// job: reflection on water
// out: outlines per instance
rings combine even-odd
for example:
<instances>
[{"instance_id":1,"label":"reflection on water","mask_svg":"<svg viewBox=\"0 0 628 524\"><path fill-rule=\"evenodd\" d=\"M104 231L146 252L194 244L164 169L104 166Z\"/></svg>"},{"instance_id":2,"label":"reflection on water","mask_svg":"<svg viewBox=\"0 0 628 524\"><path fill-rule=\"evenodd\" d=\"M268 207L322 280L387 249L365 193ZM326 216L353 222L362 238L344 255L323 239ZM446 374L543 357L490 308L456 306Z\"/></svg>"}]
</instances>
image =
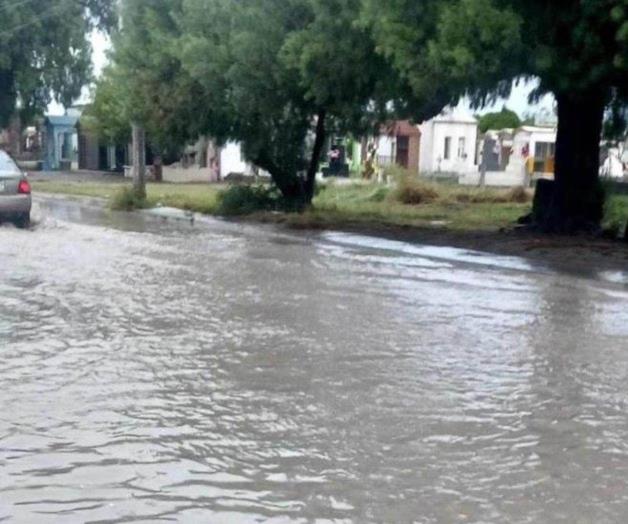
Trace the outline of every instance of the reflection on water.
<instances>
[{"instance_id":1,"label":"reflection on water","mask_svg":"<svg viewBox=\"0 0 628 524\"><path fill-rule=\"evenodd\" d=\"M0 522L194 522L324 521L347 522L625 522L628 515L628 293L621 283L594 281L538 270L519 260L495 258L453 250L417 247L338 234L297 237L258 228L215 222L196 228L163 224L138 216L114 215L52 202L44 205L40 224L31 232L0 227Z\"/></svg>"}]
</instances>

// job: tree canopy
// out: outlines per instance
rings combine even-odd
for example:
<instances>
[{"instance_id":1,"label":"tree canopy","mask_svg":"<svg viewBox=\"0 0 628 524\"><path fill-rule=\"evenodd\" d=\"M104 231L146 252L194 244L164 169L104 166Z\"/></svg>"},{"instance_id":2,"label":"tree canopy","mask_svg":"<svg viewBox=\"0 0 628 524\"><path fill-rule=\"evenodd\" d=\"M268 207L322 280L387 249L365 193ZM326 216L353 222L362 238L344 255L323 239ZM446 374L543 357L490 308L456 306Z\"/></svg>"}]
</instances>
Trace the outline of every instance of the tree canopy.
<instances>
[{"instance_id":1,"label":"tree canopy","mask_svg":"<svg viewBox=\"0 0 628 524\"><path fill-rule=\"evenodd\" d=\"M0 0L0 18L2 22L0 29L0 127L5 126L17 110L25 120L43 112L53 98L67 106L80 95L81 89L91 78L91 47L88 36L94 28L106 29L112 26L115 20L114 0L84 0L80 2L73 0L30 0L26 1Z\"/></svg>"},{"instance_id":2,"label":"tree canopy","mask_svg":"<svg viewBox=\"0 0 628 524\"><path fill-rule=\"evenodd\" d=\"M598 193L599 140L609 101L622 108L628 100L628 6L625 0L566 0L555 2L520 0L194 0L135 0L122 2L122 29L114 39L113 63L95 99L118 103L127 121L140 121L157 142L184 141L206 134L220 141L239 141L248 160L269 172L285 197L309 202L313 193L314 177L326 135L337 131L361 133L396 114L420 123L467 94L477 107L509 95L514 81L536 77L540 84L533 97L550 92L557 98L559 123L556 159L556 182L549 209L538 220L558 229L575 229L595 224L601 216L602 200L590 198ZM516 127L516 115L503 111L484 120L501 119L505 125Z\"/></svg>"},{"instance_id":3,"label":"tree canopy","mask_svg":"<svg viewBox=\"0 0 628 524\"><path fill-rule=\"evenodd\" d=\"M522 122L517 113L509 109L504 106L499 112L490 112L480 116L478 124L480 132L484 133L489 130L498 130L508 128L513 128L515 129L521 126Z\"/></svg>"},{"instance_id":4,"label":"tree canopy","mask_svg":"<svg viewBox=\"0 0 628 524\"><path fill-rule=\"evenodd\" d=\"M366 0L365 18L373 27L381 49L392 58L418 97L445 90L444 97L456 97L467 93L478 106L509 94L514 80L536 77L540 83L533 97L550 92L557 98L559 120L554 195L548 199L550 206L536 217L543 226L552 229L569 230L595 226L602 215L602 199L590 196L598 194L599 142L605 109L612 98L624 105L628 96L628 6L625 0L566 0L553 2L525 0L445 0L440 2L407 0Z\"/></svg>"},{"instance_id":5,"label":"tree canopy","mask_svg":"<svg viewBox=\"0 0 628 524\"><path fill-rule=\"evenodd\" d=\"M114 38L113 63L97 89L94 112L110 131L120 124L107 115L111 101L117 104L127 123L135 119L145 126L149 136L181 143L205 134L222 143L231 140L241 142L246 158L269 173L286 198L308 202L314 193L314 180L326 136L334 132L364 132L389 115L396 96L394 71L376 51L371 32L355 20L362 0L254 0L244 3L233 0L136 0L122 5L122 30Z\"/></svg>"}]
</instances>

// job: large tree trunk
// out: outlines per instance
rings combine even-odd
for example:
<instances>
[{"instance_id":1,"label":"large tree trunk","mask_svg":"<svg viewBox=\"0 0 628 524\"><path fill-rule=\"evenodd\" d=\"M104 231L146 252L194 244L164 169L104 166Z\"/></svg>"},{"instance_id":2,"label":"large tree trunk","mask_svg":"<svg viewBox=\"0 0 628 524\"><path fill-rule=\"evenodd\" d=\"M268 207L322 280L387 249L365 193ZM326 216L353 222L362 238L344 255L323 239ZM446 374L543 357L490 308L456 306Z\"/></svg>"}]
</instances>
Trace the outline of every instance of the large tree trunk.
<instances>
[{"instance_id":1,"label":"large tree trunk","mask_svg":"<svg viewBox=\"0 0 628 524\"><path fill-rule=\"evenodd\" d=\"M590 231L597 228L603 216L604 195L599 185L600 140L605 107L608 99L605 90L581 94L565 93L555 94L558 105L558 128L555 163L555 182L551 184L543 184L543 195L539 195L534 211L535 221L546 231L569 233L579 231Z\"/></svg>"},{"instance_id":2,"label":"large tree trunk","mask_svg":"<svg viewBox=\"0 0 628 524\"><path fill-rule=\"evenodd\" d=\"M133 189L136 196L141 199L146 199L146 189L145 174L146 170L145 153L145 133L144 128L136 124L132 124L132 147L133 177Z\"/></svg>"},{"instance_id":3,"label":"large tree trunk","mask_svg":"<svg viewBox=\"0 0 628 524\"><path fill-rule=\"evenodd\" d=\"M273 181L281 193L283 198L288 202L292 202L298 207L302 207L304 200L304 188L298 176L294 173L281 169L263 150L257 157L254 162L258 166L270 174Z\"/></svg>"},{"instance_id":4,"label":"large tree trunk","mask_svg":"<svg viewBox=\"0 0 628 524\"><path fill-rule=\"evenodd\" d=\"M325 144L326 136L326 129L325 125L326 117L326 111L323 109L319 111L317 116L316 135L309 167L307 172L304 189L305 203L306 205L310 204L314 196L316 177L320 163L321 155Z\"/></svg>"}]
</instances>

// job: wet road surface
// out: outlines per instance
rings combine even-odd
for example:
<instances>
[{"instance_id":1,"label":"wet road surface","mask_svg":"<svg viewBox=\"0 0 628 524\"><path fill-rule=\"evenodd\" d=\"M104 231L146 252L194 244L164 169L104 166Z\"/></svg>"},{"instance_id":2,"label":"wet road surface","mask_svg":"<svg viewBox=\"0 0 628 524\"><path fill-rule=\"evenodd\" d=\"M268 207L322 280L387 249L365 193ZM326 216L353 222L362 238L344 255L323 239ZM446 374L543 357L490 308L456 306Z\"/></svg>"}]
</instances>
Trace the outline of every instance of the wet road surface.
<instances>
[{"instance_id":1,"label":"wet road surface","mask_svg":"<svg viewBox=\"0 0 628 524\"><path fill-rule=\"evenodd\" d=\"M628 522L628 284L624 273L606 279L564 274L516 259L419 246L338 233L298 234L208 220L195 226L166 223L140 215L119 215L56 200L43 200L38 209L38 223L31 232L0 226L0 523L133 522L247 523L252 522Z\"/></svg>"}]
</instances>

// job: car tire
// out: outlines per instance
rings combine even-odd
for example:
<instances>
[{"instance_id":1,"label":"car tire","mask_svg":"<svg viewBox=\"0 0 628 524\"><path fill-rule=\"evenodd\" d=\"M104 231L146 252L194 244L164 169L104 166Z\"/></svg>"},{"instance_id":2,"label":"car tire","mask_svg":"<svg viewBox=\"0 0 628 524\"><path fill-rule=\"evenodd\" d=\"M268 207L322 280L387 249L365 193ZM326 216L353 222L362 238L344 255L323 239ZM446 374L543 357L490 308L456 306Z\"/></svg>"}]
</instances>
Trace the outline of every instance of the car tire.
<instances>
[{"instance_id":1,"label":"car tire","mask_svg":"<svg viewBox=\"0 0 628 524\"><path fill-rule=\"evenodd\" d=\"M15 217L14 222L15 226L21 229L26 229L30 227L30 213L21 213Z\"/></svg>"}]
</instances>

